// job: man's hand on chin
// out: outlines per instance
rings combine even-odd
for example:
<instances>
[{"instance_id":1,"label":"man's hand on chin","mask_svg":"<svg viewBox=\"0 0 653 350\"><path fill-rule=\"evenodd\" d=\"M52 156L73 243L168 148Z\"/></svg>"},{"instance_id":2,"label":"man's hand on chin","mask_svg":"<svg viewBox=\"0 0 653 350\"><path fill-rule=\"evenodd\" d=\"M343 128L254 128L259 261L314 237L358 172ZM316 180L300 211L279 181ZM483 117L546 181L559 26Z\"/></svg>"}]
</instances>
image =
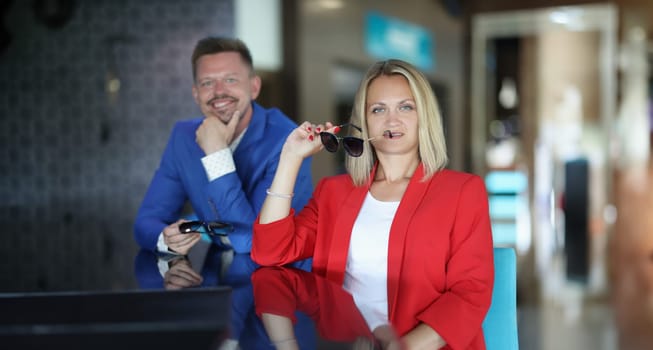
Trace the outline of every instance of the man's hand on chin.
<instances>
[{"instance_id":1,"label":"man's hand on chin","mask_svg":"<svg viewBox=\"0 0 653 350\"><path fill-rule=\"evenodd\" d=\"M226 124L217 117L205 117L196 132L196 142L205 153L207 155L228 147L228 146L234 138L236 128L240 119L240 113L237 109L233 114L232 118Z\"/></svg>"}]
</instances>

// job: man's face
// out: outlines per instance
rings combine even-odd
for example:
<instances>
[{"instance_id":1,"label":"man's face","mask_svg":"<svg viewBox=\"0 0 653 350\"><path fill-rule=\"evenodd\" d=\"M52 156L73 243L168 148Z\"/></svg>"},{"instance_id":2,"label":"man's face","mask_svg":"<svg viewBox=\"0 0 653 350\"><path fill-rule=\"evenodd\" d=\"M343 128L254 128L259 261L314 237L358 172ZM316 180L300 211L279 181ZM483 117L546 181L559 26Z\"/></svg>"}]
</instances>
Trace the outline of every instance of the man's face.
<instances>
[{"instance_id":1,"label":"man's face","mask_svg":"<svg viewBox=\"0 0 653 350\"><path fill-rule=\"evenodd\" d=\"M227 124L236 110L240 111L240 118L249 119L251 112L251 101L258 96L261 84L260 78L252 74L237 52L224 52L215 54L201 56L196 63L196 76L193 88L193 95L205 117L216 117Z\"/></svg>"}]
</instances>

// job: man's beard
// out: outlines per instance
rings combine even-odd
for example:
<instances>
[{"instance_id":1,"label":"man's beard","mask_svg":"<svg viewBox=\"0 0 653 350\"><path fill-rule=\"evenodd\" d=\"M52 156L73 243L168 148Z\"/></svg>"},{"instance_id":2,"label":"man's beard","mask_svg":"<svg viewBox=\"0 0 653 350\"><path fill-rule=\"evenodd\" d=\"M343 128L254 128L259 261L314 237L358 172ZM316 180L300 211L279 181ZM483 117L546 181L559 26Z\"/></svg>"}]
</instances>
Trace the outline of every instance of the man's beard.
<instances>
[{"instance_id":1,"label":"man's beard","mask_svg":"<svg viewBox=\"0 0 653 350\"><path fill-rule=\"evenodd\" d=\"M234 113L237 109L237 104L238 100L232 96L224 95L220 95L208 100L207 104L211 109L214 114L224 123L227 124L232 118ZM220 102L220 100L227 100L227 98L229 103L223 108L218 107L214 107L214 104Z\"/></svg>"}]
</instances>

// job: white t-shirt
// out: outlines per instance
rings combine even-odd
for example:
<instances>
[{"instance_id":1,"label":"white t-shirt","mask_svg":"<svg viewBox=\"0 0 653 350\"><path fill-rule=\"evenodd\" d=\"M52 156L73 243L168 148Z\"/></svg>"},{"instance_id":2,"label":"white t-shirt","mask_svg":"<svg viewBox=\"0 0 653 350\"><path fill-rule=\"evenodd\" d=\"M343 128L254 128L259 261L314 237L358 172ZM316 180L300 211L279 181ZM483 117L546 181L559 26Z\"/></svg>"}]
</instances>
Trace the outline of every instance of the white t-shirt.
<instances>
[{"instance_id":1,"label":"white t-shirt","mask_svg":"<svg viewBox=\"0 0 653 350\"><path fill-rule=\"evenodd\" d=\"M356 221L353 227L345 271L344 288L353 295L355 303L361 312L371 330L381 325L388 324L387 289L387 264L389 237L391 225L400 202L385 202L377 200L368 192Z\"/></svg>"}]
</instances>

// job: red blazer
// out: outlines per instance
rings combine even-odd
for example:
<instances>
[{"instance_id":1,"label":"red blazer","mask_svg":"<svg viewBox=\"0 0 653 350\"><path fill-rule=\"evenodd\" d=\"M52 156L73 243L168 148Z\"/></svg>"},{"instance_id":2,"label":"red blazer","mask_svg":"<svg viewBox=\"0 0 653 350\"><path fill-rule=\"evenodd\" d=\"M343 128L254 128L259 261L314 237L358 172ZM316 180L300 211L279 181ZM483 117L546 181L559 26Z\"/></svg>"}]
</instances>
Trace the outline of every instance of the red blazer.
<instances>
[{"instance_id":1,"label":"red blazer","mask_svg":"<svg viewBox=\"0 0 653 350\"><path fill-rule=\"evenodd\" d=\"M493 246L486 189L481 178L475 175L447 170L438 171L427 182L422 182L423 170L421 165L415 172L399 205L390 231L387 274L388 286L388 312L390 320L399 335L404 335L422 322L436 330L448 344L444 349L486 349L481 326L490 305L494 277ZM325 178L320 181L306 207L296 216L292 210L288 217L268 224L255 223L251 255L254 261L262 265L278 266L313 256L313 271L339 284L343 284L351 231L371 183L355 187L347 174Z\"/></svg>"},{"instance_id":2,"label":"red blazer","mask_svg":"<svg viewBox=\"0 0 653 350\"><path fill-rule=\"evenodd\" d=\"M361 337L373 340L374 338L365 320L357 308L352 296L340 286L327 279L307 271L283 267L261 267L252 274L252 282L256 313L260 317L262 313L268 313L284 316L292 320L293 324L297 322L295 311L302 312L315 321L317 329L321 337L327 340L342 342L354 342L357 338Z\"/></svg>"}]
</instances>

